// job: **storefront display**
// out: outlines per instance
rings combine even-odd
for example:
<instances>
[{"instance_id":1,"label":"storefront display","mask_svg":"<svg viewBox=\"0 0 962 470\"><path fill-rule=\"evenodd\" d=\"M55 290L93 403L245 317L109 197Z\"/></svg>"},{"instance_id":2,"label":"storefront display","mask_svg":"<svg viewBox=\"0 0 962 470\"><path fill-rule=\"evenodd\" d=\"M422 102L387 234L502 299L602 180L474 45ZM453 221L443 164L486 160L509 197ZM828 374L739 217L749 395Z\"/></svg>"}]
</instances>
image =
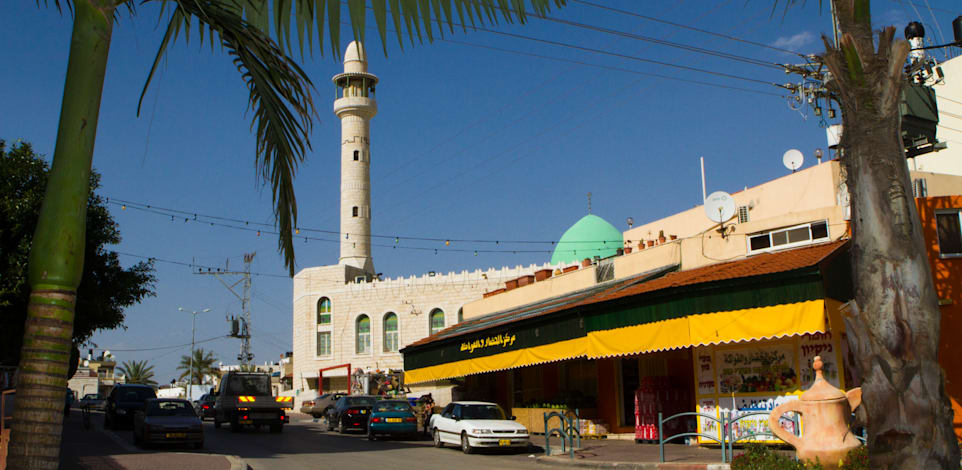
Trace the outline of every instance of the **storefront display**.
<instances>
[{"instance_id":1,"label":"storefront display","mask_svg":"<svg viewBox=\"0 0 962 470\"><path fill-rule=\"evenodd\" d=\"M698 412L718 417L727 412L732 417L758 412L769 412L785 401L795 400L804 388L809 387L814 379L811 367L812 360L817 354L823 358L825 378L835 386L844 387L843 375L839 365L842 355L841 336L827 332L737 344L702 346L694 348L693 363L697 397L696 406ZM781 442L770 434L767 414L758 414L736 421L731 428L735 438L748 442ZM698 425L699 432L718 437L720 428L717 422L699 416ZM784 429L795 432L795 426L802 426L801 419L787 413L779 422ZM714 443L710 439L699 437L699 443Z\"/></svg>"}]
</instances>

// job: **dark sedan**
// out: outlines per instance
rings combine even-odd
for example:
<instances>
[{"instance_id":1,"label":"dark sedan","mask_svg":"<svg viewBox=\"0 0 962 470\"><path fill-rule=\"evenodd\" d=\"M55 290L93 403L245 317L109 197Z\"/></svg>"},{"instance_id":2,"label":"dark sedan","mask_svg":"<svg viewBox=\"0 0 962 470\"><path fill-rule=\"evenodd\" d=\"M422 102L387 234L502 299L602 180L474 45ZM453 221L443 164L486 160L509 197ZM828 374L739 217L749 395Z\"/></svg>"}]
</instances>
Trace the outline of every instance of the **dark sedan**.
<instances>
[{"instance_id":1,"label":"dark sedan","mask_svg":"<svg viewBox=\"0 0 962 470\"><path fill-rule=\"evenodd\" d=\"M154 390L151 386L136 384L119 384L114 386L105 401L104 410L104 428L111 428L132 423L134 412L142 410L146 400L157 397Z\"/></svg>"},{"instance_id":2,"label":"dark sedan","mask_svg":"<svg viewBox=\"0 0 962 470\"><path fill-rule=\"evenodd\" d=\"M208 393L201 396L198 400L194 402L194 408L195 412L200 419L210 418L213 419L214 415L214 406L216 395Z\"/></svg>"},{"instance_id":3,"label":"dark sedan","mask_svg":"<svg viewBox=\"0 0 962 470\"><path fill-rule=\"evenodd\" d=\"M352 429L357 430L366 430L369 415L373 406L378 401L378 396L354 395L341 397L334 406L328 409L327 415L328 431L332 431L336 428L339 433L343 433L348 430Z\"/></svg>"},{"instance_id":4,"label":"dark sedan","mask_svg":"<svg viewBox=\"0 0 962 470\"><path fill-rule=\"evenodd\" d=\"M136 445L163 444L189 444L196 448L201 448L204 442L203 427L201 420L195 413L189 401L181 399L148 399L143 409L135 414L133 436Z\"/></svg>"}]
</instances>

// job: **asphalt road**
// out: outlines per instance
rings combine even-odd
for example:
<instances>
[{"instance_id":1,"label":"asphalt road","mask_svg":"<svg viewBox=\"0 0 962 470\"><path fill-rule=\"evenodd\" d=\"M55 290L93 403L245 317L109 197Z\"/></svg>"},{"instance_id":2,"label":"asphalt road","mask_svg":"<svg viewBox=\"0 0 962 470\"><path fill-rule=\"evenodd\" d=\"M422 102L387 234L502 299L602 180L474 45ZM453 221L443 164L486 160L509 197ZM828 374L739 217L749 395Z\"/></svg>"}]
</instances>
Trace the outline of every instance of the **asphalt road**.
<instances>
[{"instance_id":1,"label":"asphalt road","mask_svg":"<svg viewBox=\"0 0 962 470\"><path fill-rule=\"evenodd\" d=\"M544 455L540 447L533 447L524 453L484 450L468 456L450 444L442 449L434 448L431 440L386 440L368 441L365 434L355 433L343 435L327 431L324 420L316 422L307 417L294 416L281 434L270 433L267 429L247 429L238 433L230 432L228 425L216 430L210 421L205 422L205 451L240 456L255 470L314 469L375 469L404 470L497 469L504 470L547 468L535 462L534 456Z\"/></svg>"}]
</instances>

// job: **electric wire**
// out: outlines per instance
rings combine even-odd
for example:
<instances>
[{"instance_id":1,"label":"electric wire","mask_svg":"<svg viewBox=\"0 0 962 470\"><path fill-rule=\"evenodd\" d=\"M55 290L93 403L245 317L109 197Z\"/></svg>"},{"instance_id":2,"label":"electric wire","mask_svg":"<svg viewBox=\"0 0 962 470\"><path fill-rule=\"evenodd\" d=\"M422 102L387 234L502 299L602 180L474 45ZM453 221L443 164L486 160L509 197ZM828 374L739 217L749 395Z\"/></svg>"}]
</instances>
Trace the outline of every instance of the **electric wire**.
<instances>
[{"instance_id":1,"label":"electric wire","mask_svg":"<svg viewBox=\"0 0 962 470\"><path fill-rule=\"evenodd\" d=\"M173 349L191 346L192 343L188 342L183 344L167 346L144 348L125 349L113 348L97 348L100 349L106 349L111 351L126 352L156 351L161 350ZM229 337L225 335L221 335L193 342L193 344L201 344Z\"/></svg>"},{"instance_id":2,"label":"electric wire","mask_svg":"<svg viewBox=\"0 0 962 470\"><path fill-rule=\"evenodd\" d=\"M583 0L570 0L571 2L614 12L655 22L675 27L693 31L733 41L756 46L784 53L791 54L806 58L804 54L796 51L753 41L682 24L669 21L633 12L591 2Z\"/></svg>"}]
</instances>

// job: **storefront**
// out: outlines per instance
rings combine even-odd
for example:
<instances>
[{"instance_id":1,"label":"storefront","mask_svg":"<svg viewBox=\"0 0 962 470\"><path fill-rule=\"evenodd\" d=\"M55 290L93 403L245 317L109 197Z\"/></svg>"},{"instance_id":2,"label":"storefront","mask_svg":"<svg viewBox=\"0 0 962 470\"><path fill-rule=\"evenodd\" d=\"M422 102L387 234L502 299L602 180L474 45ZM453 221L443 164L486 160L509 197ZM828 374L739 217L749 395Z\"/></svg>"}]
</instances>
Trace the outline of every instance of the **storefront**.
<instances>
[{"instance_id":1,"label":"storefront","mask_svg":"<svg viewBox=\"0 0 962 470\"><path fill-rule=\"evenodd\" d=\"M665 413L698 410L716 414L721 409L757 410L794 397L811 379L808 364L818 354L833 365L835 385L845 387L839 306L851 291L848 273L845 242L834 242L682 271L673 266L639 276L603 284L587 290L466 321L403 349L407 384L463 377L463 391L472 398L493 400L512 408L535 405L576 407L590 412L612 433L634 432L636 423L647 424L659 410ZM745 423L750 429L763 423Z\"/></svg>"}]
</instances>

